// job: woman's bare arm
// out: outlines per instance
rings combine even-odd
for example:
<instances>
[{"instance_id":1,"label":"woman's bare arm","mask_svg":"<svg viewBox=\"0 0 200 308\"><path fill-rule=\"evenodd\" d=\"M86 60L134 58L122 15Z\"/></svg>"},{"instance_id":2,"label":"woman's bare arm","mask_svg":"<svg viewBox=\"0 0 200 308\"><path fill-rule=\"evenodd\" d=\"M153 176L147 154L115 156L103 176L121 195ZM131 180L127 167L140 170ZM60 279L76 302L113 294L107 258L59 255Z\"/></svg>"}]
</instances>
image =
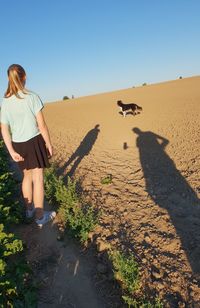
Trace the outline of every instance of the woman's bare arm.
<instances>
[{"instance_id":1,"label":"woman's bare arm","mask_svg":"<svg viewBox=\"0 0 200 308\"><path fill-rule=\"evenodd\" d=\"M47 125L46 124L42 111L41 110L37 113L36 118L39 130L41 134L42 135L45 142L45 143L51 157L53 154L53 153L50 137Z\"/></svg>"},{"instance_id":2,"label":"woman's bare arm","mask_svg":"<svg viewBox=\"0 0 200 308\"><path fill-rule=\"evenodd\" d=\"M3 139L10 154L13 160L17 162L22 161L24 160L22 156L15 151L12 145L11 134L10 136L9 126L5 124L1 123L1 131Z\"/></svg>"}]
</instances>

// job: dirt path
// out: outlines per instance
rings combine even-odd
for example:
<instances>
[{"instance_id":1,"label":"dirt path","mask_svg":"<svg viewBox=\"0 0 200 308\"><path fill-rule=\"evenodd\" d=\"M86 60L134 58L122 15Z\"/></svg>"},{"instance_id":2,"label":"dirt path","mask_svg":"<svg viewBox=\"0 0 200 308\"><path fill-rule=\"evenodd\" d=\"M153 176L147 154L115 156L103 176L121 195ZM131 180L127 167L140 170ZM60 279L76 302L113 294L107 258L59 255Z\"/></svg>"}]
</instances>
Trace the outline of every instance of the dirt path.
<instances>
[{"instance_id":1,"label":"dirt path","mask_svg":"<svg viewBox=\"0 0 200 308\"><path fill-rule=\"evenodd\" d=\"M38 291L38 308L45 308L49 307L56 308L62 307L67 308L123 308L125 306L121 298L121 292L119 286L114 279L111 267L108 266L107 256L107 252L98 252L95 246L92 246L88 249L80 246L78 242L66 234L62 240L58 240L59 234L57 224L57 218L52 222L47 224L40 230L34 222L19 225L14 227L14 232L24 242L26 249L26 259L32 268L35 282L39 286ZM17 180L21 182L21 176L16 164L10 161L10 166ZM45 202L44 210L51 210L49 204Z\"/></svg>"},{"instance_id":2,"label":"dirt path","mask_svg":"<svg viewBox=\"0 0 200 308\"><path fill-rule=\"evenodd\" d=\"M110 302L105 293L101 294L100 284L97 282L96 259L93 254L83 250L71 239L66 237L64 241L57 241L57 229L56 224L48 224L40 230L33 223L28 225L22 225L17 228L17 232L26 244L27 248L27 260L31 265L33 269L35 278L39 284L39 297L38 308L56 307L75 308L84 308L93 307L97 308L112 307L112 302ZM119 307L122 307L120 303L119 301Z\"/></svg>"}]
</instances>

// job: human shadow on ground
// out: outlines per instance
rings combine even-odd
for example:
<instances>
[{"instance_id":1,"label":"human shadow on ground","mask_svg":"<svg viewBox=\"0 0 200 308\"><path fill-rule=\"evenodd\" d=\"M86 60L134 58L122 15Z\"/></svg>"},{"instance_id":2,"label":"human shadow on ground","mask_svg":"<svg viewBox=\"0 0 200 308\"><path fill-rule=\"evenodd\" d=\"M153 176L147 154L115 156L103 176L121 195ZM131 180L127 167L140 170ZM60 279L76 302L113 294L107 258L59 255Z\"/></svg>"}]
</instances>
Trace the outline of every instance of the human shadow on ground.
<instances>
[{"instance_id":1,"label":"human shadow on ground","mask_svg":"<svg viewBox=\"0 0 200 308\"><path fill-rule=\"evenodd\" d=\"M200 262L199 258L200 248L200 230L199 226L200 222L200 201L198 198L196 193L177 169L173 161L165 151L165 147L170 143L167 139L156 134L150 131L142 131L138 128L133 128L133 131L137 136L136 144L138 148L140 157L141 164L146 184L146 190L153 201L158 205L168 211L171 220L182 243L182 247L185 251L193 273L199 277L200 269Z\"/></svg>"},{"instance_id":2,"label":"human shadow on ground","mask_svg":"<svg viewBox=\"0 0 200 308\"><path fill-rule=\"evenodd\" d=\"M68 176L70 176L71 177L74 173L76 169L81 162L83 158L89 154L98 137L98 135L100 131L99 126L101 125L97 124L94 128L89 131L85 136L78 147L75 151L67 161L59 170L59 174L63 174L64 172L71 163L73 163L72 167L71 168L67 173L64 178L65 178Z\"/></svg>"}]
</instances>

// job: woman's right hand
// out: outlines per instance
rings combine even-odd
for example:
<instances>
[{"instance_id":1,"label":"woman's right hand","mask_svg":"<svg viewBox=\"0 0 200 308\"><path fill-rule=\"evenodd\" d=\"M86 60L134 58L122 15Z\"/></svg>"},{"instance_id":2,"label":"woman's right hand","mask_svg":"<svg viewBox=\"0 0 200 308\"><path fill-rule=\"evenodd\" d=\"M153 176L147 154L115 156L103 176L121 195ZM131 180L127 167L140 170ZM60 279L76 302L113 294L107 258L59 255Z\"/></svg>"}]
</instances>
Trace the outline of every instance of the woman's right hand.
<instances>
[{"instance_id":1,"label":"woman's right hand","mask_svg":"<svg viewBox=\"0 0 200 308\"><path fill-rule=\"evenodd\" d=\"M24 161L24 158L18 153L14 151L10 153L11 156L14 161L17 162Z\"/></svg>"}]
</instances>

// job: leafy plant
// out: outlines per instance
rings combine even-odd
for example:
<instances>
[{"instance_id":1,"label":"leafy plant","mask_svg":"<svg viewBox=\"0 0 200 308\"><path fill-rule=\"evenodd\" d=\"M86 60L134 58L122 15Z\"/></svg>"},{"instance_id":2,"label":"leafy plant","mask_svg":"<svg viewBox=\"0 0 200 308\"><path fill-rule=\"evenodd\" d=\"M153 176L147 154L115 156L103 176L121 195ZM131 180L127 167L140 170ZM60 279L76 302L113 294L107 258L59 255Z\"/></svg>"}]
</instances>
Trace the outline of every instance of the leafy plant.
<instances>
[{"instance_id":1,"label":"leafy plant","mask_svg":"<svg viewBox=\"0 0 200 308\"><path fill-rule=\"evenodd\" d=\"M50 204L57 204L56 192L58 187L60 186L60 181L58 177L56 175L55 171L55 167L52 165L50 168L46 169L45 170L45 183L44 181L45 189L45 195L48 200Z\"/></svg>"},{"instance_id":2,"label":"leafy plant","mask_svg":"<svg viewBox=\"0 0 200 308\"><path fill-rule=\"evenodd\" d=\"M122 296L123 299L126 304L127 304L129 308L131 307L136 308L163 308L163 304L161 303L159 298L156 298L155 302L153 303L150 302L144 298L145 299L138 299L131 297L127 295L128 296Z\"/></svg>"},{"instance_id":3,"label":"leafy plant","mask_svg":"<svg viewBox=\"0 0 200 308\"><path fill-rule=\"evenodd\" d=\"M13 173L9 171L9 160L2 141L0 141L0 223L3 223L7 225L11 223L19 223L22 219L22 207L19 201L18 200L19 198L18 185L17 181L13 178Z\"/></svg>"},{"instance_id":4,"label":"leafy plant","mask_svg":"<svg viewBox=\"0 0 200 308\"><path fill-rule=\"evenodd\" d=\"M22 206L18 200L19 196L19 190L18 183L14 180L13 175L9 170L9 162L8 155L5 149L2 141L0 141L0 308L7 307L36 307L36 291L31 280L31 270L25 261L22 253L23 251L23 246L22 241L17 238L14 234L9 232L10 223L19 223L22 219Z\"/></svg>"},{"instance_id":5,"label":"leafy plant","mask_svg":"<svg viewBox=\"0 0 200 308\"><path fill-rule=\"evenodd\" d=\"M101 184L105 185L113 183L112 182L112 174L108 174L107 176L101 179Z\"/></svg>"},{"instance_id":6,"label":"leafy plant","mask_svg":"<svg viewBox=\"0 0 200 308\"><path fill-rule=\"evenodd\" d=\"M97 222L97 216L92 205L85 202L82 196L78 195L76 191L77 182L72 180L68 176L67 185L65 185L62 176L58 177L56 176L55 167L51 167L45 174L45 191L47 199L51 202L53 201L59 205L58 211L58 215L65 230L67 227L75 237L79 238L80 242L83 243L87 241L89 232L93 230Z\"/></svg>"},{"instance_id":7,"label":"leafy plant","mask_svg":"<svg viewBox=\"0 0 200 308\"><path fill-rule=\"evenodd\" d=\"M139 274L138 265L133 256L132 255L126 256L122 253L118 251L115 251L111 253L110 257L112 261L114 269L114 275L116 279L117 280L122 283L123 288L129 292L131 293L139 288Z\"/></svg>"},{"instance_id":8,"label":"leafy plant","mask_svg":"<svg viewBox=\"0 0 200 308\"><path fill-rule=\"evenodd\" d=\"M118 251L112 251L109 255L111 261L113 265L114 277L120 284L122 288L122 293L123 293L122 297L124 301L129 307L138 308L164 308L158 297L153 303L146 299L145 296L139 298L139 290L141 285L139 277L139 270L137 262L135 260L134 256L130 254L126 256L126 255Z\"/></svg>"}]
</instances>

